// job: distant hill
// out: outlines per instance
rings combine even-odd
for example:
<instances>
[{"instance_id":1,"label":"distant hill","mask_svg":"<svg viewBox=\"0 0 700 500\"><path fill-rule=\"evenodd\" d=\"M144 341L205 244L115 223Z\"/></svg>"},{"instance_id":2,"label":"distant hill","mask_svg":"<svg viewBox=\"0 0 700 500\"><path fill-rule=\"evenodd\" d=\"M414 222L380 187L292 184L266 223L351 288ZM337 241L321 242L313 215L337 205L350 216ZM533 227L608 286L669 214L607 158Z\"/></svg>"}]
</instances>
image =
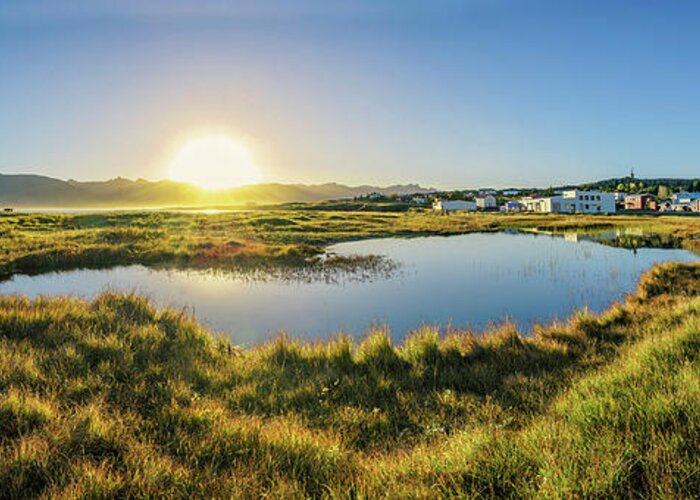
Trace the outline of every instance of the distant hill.
<instances>
[{"instance_id":1,"label":"distant hill","mask_svg":"<svg viewBox=\"0 0 700 500\"><path fill-rule=\"evenodd\" d=\"M106 181L94 182L67 181L39 175L10 175L0 174L0 207L35 208L151 208L175 206L190 207L213 205L231 205L255 203L262 204L293 202L312 202L350 198L375 192L386 195L397 194L425 193L433 191L414 184L383 187L365 185L353 187L335 183L313 185L268 183L216 191L205 190L190 184L165 180L161 181L133 180L118 178Z\"/></svg>"},{"instance_id":2,"label":"distant hill","mask_svg":"<svg viewBox=\"0 0 700 500\"><path fill-rule=\"evenodd\" d=\"M648 190L653 192L658 189L658 186L665 186L672 191L696 191L700 189L700 178L635 178L633 182L638 190ZM575 189L573 188L600 190L609 192L614 191L621 185L626 189L632 181L631 177L626 177L606 179L578 185L557 186L556 189Z\"/></svg>"}]
</instances>

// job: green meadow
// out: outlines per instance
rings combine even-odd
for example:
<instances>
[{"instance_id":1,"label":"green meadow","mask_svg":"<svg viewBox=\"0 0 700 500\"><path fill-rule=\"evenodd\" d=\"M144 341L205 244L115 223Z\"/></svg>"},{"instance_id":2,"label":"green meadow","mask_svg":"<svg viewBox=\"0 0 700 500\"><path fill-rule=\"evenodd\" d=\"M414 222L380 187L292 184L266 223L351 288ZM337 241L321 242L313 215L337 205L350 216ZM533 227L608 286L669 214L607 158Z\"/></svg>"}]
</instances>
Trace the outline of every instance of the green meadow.
<instances>
[{"instance_id":1,"label":"green meadow","mask_svg":"<svg viewBox=\"0 0 700 500\"><path fill-rule=\"evenodd\" d=\"M212 334L180 310L157 309L141 296L107 293L93 299L0 297L0 497L360 497L698 497L700 486L700 264L665 264L645 273L635 293L598 316L582 310L565 322L536 326L531 337L523 337L512 324L503 323L486 332L452 330L442 336L430 326L409 333L400 345L393 344L387 331L373 330L360 342L343 336L318 344L282 336L253 349L242 349ZM136 263L153 266L231 268L314 265L327 244L352 239L504 230L581 231L633 228L658 235L666 243L699 250L700 219L685 217L478 215L441 216L427 212L368 212L298 208L213 214L160 212L85 214L7 214L0 216L0 271L7 274Z\"/></svg>"}]
</instances>

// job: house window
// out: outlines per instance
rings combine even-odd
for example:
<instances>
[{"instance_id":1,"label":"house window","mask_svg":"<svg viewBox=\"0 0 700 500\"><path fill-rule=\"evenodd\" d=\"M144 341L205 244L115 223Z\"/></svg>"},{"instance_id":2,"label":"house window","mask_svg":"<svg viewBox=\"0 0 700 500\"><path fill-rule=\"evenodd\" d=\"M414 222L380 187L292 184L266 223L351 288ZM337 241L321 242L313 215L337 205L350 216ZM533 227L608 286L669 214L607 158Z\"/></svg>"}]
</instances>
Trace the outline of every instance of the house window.
<instances>
[{"instance_id":1,"label":"house window","mask_svg":"<svg viewBox=\"0 0 700 500\"><path fill-rule=\"evenodd\" d=\"M589 208L589 204L586 204L585 207L586 210L590 209Z\"/></svg>"}]
</instances>

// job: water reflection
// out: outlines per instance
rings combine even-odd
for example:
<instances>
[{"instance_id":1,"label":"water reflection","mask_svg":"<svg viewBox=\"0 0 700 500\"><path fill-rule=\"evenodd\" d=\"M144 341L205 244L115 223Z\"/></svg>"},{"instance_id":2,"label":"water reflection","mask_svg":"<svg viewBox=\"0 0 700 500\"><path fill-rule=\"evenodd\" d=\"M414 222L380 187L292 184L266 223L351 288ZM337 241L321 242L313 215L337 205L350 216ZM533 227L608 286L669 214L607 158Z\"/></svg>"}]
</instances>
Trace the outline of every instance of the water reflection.
<instances>
[{"instance_id":1,"label":"water reflection","mask_svg":"<svg viewBox=\"0 0 700 500\"><path fill-rule=\"evenodd\" d=\"M256 344L284 330L292 335L310 338L327 338L341 331L360 337L373 324L388 325L397 341L408 331L424 323L481 329L508 316L523 330L535 323L565 318L575 310L585 306L599 312L632 290L642 272L656 263L667 261L694 261L698 257L687 251L675 248L638 248L637 253L612 245L601 245L596 239L505 233L484 233L458 236L355 241L332 246L328 259L318 262L314 270L286 271L278 276L274 272L235 273L161 270L132 266L103 270L82 270L34 276L16 276L0 285L0 293L47 294L74 294L89 297L107 289L133 291L150 296L159 306L191 307L199 320L213 329L227 333L236 343Z\"/></svg>"},{"instance_id":2,"label":"water reflection","mask_svg":"<svg viewBox=\"0 0 700 500\"><path fill-rule=\"evenodd\" d=\"M371 282L390 279L398 276L401 271L401 264L387 256L379 255L338 255L332 251L322 256L310 260L308 265L303 267L289 267L285 266L260 268L224 269L212 269L208 270L194 269L175 270L167 268L158 269L163 272L186 274L192 278L204 276L216 277L220 279L235 281L252 285L269 283L308 284L318 283L341 286L347 284L362 282Z\"/></svg>"},{"instance_id":3,"label":"water reflection","mask_svg":"<svg viewBox=\"0 0 700 500\"><path fill-rule=\"evenodd\" d=\"M661 234L646 232L643 228L633 227L624 227L601 230L580 232L574 231L536 231L537 234L547 234L553 236L563 237L567 241L574 242L591 241L610 246L628 249L633 251L639 248L682 248L682 239L670 234Z\"/></svg>"}]
</instances>

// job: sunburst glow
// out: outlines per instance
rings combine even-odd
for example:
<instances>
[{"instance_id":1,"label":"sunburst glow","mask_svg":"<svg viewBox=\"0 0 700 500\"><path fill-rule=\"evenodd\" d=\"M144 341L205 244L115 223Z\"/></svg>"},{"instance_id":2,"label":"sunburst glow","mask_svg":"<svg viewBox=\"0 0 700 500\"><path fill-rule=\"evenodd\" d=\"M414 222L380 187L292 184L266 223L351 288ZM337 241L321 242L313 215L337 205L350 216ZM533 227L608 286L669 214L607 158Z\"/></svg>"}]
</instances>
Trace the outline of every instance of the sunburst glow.
<instances>
[{"instance_id":1,"label":"sunburst glow","mask_svg":"<svg viewBox=\"0 0 700 500\"><path fill-rule=\"evenodd\" d=\"M212 135L193 139L183 145L174 156L169 165L169 177L173 180L191 183L207 189L221 189L256 183L260 181L260 171L254 162L248 149L238 141L226 135Z\"/></svg>"}]
</instances>

